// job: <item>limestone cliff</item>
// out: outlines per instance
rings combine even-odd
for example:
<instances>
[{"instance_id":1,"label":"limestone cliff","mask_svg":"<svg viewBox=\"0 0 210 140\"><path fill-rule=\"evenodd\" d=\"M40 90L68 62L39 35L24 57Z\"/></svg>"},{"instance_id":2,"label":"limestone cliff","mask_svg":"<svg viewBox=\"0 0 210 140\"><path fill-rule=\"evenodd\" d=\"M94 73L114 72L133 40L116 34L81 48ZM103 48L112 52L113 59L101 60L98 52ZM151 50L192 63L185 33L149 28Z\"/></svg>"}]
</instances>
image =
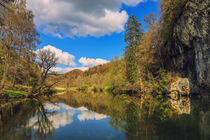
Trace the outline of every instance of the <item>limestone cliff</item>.
<instances>
[{"instance_id":1,"label":"limestone cliff","mask_svg":"<svg viewBox=\"0 0 210 140\"><path fill-rule=\"evenodd\" d=\"M210 34L209 24L210 20L210 0L189 0L184 7L182 12L180 16L176 22L173 29L173 34L171 40L167 42L167 51L168 55L167 64L170 69L180 73L182 77L185 77L189 78L191 86L191 92L199 92L200 89L210 90Z\"/></svg>"}]
</instances>

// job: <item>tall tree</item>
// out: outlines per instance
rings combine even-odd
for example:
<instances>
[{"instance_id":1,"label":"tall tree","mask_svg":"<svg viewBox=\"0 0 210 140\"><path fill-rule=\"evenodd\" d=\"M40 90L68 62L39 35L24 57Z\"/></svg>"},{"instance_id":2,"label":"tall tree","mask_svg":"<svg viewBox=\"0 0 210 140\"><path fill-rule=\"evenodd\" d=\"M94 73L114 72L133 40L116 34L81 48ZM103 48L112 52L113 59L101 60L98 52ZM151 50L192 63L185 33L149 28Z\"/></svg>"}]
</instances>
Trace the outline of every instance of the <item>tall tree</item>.
<instances>
[{"instance_id":1,"label":"tall tree","mask_svg":"<svg viewBox=\"0 0 210 140\"><path fill-rule=\"evenodd\" d=\"M125 48L125 52L126 70L126 76L128 81L133 84L133 83L137 81L138 76L138 72L137 57L136 55L137 49L140 43L140 40L143 34L143 30L139 27L141 27L141 24L137 18L133 15L129 18L129 19L126 25L126 32L124 41L129 45Z\"/></svg>"},{"instance_id":2,"label":"tall tree","mask_svg":"<svg viewBox=\"0 0 210 140\"><path fill-rule=\"evenodd\" d=\"M28 64L29 63L35 58L34 51L36 48L36 44L40 43L39 39L39 35L37 31L36 30L35 25L33 22L33 16L32 12L26 9L26 0L6 0L8 1L1 2L0 14L2 25L1 23L0 30L0 41L1 51L5 54L4 67L2 74L0 75L1 81L1 85L0 90L4 88L5 82L8 78L8 76L13 77L13 83L15 82L17 74L17 72L20 72L22 76L24 75L22 71L24 70L21 68L28 68L22 62L26 60L28 60ZM23 79L24 81L23 76L18 79Z\"/></svg>"}]
</instances>

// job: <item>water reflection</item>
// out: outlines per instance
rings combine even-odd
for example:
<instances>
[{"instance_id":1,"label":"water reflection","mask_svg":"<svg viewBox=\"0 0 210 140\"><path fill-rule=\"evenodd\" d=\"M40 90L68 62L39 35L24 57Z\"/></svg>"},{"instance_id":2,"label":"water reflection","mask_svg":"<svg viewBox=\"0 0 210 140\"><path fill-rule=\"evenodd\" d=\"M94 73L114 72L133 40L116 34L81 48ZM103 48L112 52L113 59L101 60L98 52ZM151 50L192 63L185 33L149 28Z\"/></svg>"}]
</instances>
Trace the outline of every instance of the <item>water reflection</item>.
<instances>
[{"instance_id":1,"label":"water reflection","mask_svg":"<svg viewBox=\"0 0 210 140\"><path fill-rule=\"evenodd\" d=\"M173 99L169 98L168 100L170 104L170 105L175 112L176 110L176 113L181 114L190 114L191 112L191 101L189 97L183 98L185 97L181 98L178 100Z\"/></svg>"},{"instance_id":2,"label":"water reflection","mask_svg":"<svg viewBox=\"0 0 210 140\"><path fill-rule=\"evenodd\" d=\"M46 116L44 117L47 117L43 119L43 118L40 119L40 117L41 115L36 116L31 119L30 119L29 123L29 127L33 127L34 129L38 129L41 127L36 125L41 125L40 120L43 120L41 122L43 121L46 126L47 127L51 125L54 129L59 129L57 128L63 127L68 124L71 124L73 121L73 116L75 112L73 111L66 111L62 112L57 112L53 114L49 114ZM49 133L47 132L42 132L45 133Z\"/></svg>"},{"instance_id":3,"label":"water reflection","mask_svg":"<svg viewBox=\"0 0 210 140\"><path fill-rule=\"evenodd\" d=\"M183 139L188 140L210 140L210 101L207 99L194 100L189 98L181 98L178 100L147 96L140 98L131 98L127 96L114 96L100 94L92 96L88 94L74 93L70 94L54 97L49 100L39 101L30 101L20 102L15 104L1 105L0 136L0 140L10 140L49 139L55 140L60 139L64 140L67 139L78 140L82 139L89 140L98 139L103 140L110 139L117 140L121 140L125 139L130 140L154 140L179 140Z\"/></svg>"},{"instance_id":4,"label":"water reflection","mask_svg":"<svg viewBox=\"0 0 210 140\"><path fill-rule=\"evenodd\" d=\"M107 116L102 114L100 114L90 111L83 111L79 116L78 114L78 118L80 121L91 120L101 120L107 118Z\"/></svg>"},{"instance_id":5,"label":"water reflection","mask_svg":"<svg viewBox=\"0 0 210 140\"><path fill-rule=\"evenodd\" d=\"M70 109L70 111L74 109L74 108L63 103L45 103L44 106L45 109L52 112L57 111L69 111Z\"/></svg>"},{"instance_id":6,"label":"water reflection","mask_svg":"<svg viewBox=\"0 0 210 140\"><path fill-rule=\"evenodd\" d=\"M53 121L51 121L48 117L55 114L55 112L50 112L44 108L44 105L40 102L36 103L39 104L36 106L38 106L36 110L36 114L35 116L37 117L30 119L29 118L28 127L33 130L32 131L33 134L36 139L46 139L51 136L52 136L53 133L55 129L53 125Z\"/></svg>"}]
</instances>

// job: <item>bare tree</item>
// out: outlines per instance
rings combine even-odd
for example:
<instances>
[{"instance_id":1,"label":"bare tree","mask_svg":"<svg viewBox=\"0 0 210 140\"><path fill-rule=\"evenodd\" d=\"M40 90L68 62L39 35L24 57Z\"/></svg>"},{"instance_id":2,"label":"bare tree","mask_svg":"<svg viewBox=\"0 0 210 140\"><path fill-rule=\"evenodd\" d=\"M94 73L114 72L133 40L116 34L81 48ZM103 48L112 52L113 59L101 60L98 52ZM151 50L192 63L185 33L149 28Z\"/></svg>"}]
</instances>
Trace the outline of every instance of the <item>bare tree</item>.
<instances>
[{"instance_id":1,"label":"bare tree","mask_svg":"<svg viewBox=\"0 0 210 140\"><path fill-rule=\"evenodd\" d=\"M56 66L58 59L59 58L57 58L55 53L48 49L44 49L46 50L39 50L37 53L38 65L40 68L42 72L41 73L41 77L39 90L39 94L44 91L41 91L47 87L46 82L46 81L48 74L49 73L51 68L55 66Z\"/></svg>"}]
</instances>

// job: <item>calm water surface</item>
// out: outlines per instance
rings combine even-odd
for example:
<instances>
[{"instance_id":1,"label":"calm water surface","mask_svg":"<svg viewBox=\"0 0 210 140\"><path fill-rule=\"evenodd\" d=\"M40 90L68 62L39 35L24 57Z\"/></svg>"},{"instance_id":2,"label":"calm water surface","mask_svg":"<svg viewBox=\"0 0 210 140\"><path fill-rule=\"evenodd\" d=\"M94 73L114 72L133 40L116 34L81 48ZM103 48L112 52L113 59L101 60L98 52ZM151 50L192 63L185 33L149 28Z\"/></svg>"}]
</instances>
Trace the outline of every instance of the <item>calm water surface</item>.
<instances>
[{"instance_id":1,"label":"calm water surface","mask_svg":"<svg viewBox=\"0 0 210 140\"><path fill-rule=\"evenodd\" d=\"M127 96L114 96L102 94L102 95L95 94L69 93L69 94L52 97L47 99L28 101L6 104L1 104L0 119L0 140L43 140L47 139L52 140L210 140L210 99L197 99L183 98L178 100L170 99L166 99L159 97L154 98L147 96L140 98L131 98Z\"/></svg>"}]
</instances>

